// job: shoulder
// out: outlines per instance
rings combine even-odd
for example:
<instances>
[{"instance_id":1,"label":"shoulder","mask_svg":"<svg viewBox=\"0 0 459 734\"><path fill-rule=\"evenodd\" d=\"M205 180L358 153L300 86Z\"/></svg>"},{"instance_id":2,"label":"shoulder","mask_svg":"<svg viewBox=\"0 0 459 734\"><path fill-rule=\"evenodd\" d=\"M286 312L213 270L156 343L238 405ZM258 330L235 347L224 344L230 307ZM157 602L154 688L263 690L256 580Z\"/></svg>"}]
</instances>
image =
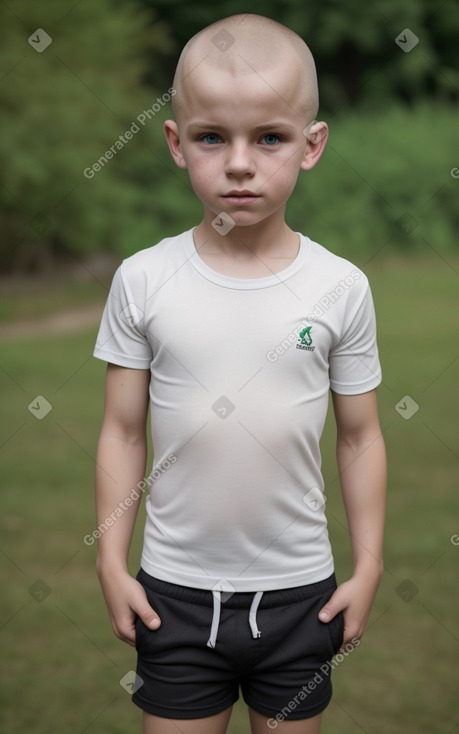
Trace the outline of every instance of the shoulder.
<instances>
[{"instance_id":1,"label":"shoulder","mask_svg":"<svg viewBox=\"0 0 459 734\"><path fill-rule=\"evenodd\" d=\"M180 263L185 261L187 256L186 249L186 244L191 236L191 229L175 236L169 237L163 239L153 246L141 250L129 257L124 259L120 267L123 276L130 279L140 277L154 278L157 273L166 269L172 269Z\"/></svg>"},{"instance_id":2,"label":"shoulder","mask_svg":"<svg viewBox=\"0 0 459 734\"><path fill-rule=\"evenodd\" d=\"M307 272L314 285L314 294L321 304L324 300L328 304L340 303L339 307L333 311L346 312L371 297L371 291L368 279L364 272L352 262L331 252L317 242L309 240L309 251L307 261Z\"/></svg>"},{"instance_id":3,"label":"shoulder","mask_svg":"<svg viewBox=\"0 0 459 734\"><path fill-rule=\"evenodd\" d=\"M309 240L309 258L310 266L320 272L328 279L342 279L350 285L357 281L361 281L364 286L368 284L368 278L362 270L352 262L345 258L337 255L333 253L322 245L308 238Z\"/></svg>"}]
</instances>

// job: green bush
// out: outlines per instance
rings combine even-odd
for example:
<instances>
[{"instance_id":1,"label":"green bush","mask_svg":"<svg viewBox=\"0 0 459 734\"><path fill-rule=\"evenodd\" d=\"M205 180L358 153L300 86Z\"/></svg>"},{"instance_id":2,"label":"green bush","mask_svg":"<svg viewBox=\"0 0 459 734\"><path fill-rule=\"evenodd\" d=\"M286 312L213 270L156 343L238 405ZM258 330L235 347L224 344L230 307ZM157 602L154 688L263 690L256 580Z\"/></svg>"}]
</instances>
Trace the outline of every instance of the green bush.
<instances>
[{"instance_id":1,"label":"green bush","mask_svg":"<svg viewBox=\"0 0 459 734\"><path fill-rule=\"evenodd\" d=\"M40 270L66 254L80 260L103 249L125 256L199 223L202 208L192 192L187 173L178 169L170 157L163 134L163 121L172 114L167 103L142 125L137 117L167 95L169 86L163 66L179 50L166 21L135 4L82 0L66 13L58 0L51 0L42 7L17 0L14 15L0 4L0 39L2 46L0 101L0 123L6 132L0 139L3 181L0 198L3 226L0 259L0 270ZM385 247L414 251L431 247L440 252L453 248L459 215L455 202L459 181L449 173L459 165L453 155L456 145L456 114L455 107L419 105L410 109L400 104L375 113L366 105L358 112L345 109L328 119L331 134L324 156L314 170L300 174L298 185L287 208L287 222L339 254L368 257ZM82 173L93 166L135 123L139 129L90 179ZM52 37L52 44L40 54L27 40L41 27Z\"/></svg>"},{"instance_id":2,"label":"green bush","mask_svg":"<svg viewBox=\"0 0 459 734\"><path fill-rule=\"evenodd\" d=\"M422 105L412 109L392 107L383 114L354 113L329 120L330 136L323 156L315 168L300 175L296 189L287 207L287 221L291 227L307 234L338 254L369 256L382 248L418 251L432 248L439 252L456 249L456 234L459 224L457 201L459 181L451 175L451 170L459 166L459 158L454 156L457 134L457 111L453 108Z\"/></svg>"},{"instance_id":3,"label":"green bush","mask_svg":"<svg viewBox=\"0 0 459 734\"><path fill-rule=\"evenodd\" d=\"M3 227L0 255L2 270L42 270L60 255L69 254L78 258L103 249L120 250L124 233L133 229L143 189L134 170L126 166L135 146L142 146L146 157L161 131L150 119L131 140L90 180L82 172L93 165L128 130L139 114L156 100L157 93L143 83L150 62L160 66L163 55L174 47L164 23L134 3L116 4L111 0L82 0L68 9L58 0L37 4L18 0L12 13L4 4L0 5L0 41L2 48L0 99L0 124L4 133L0 139L3 185L0 189L0 205ZM40 37L41 29L52 39L45 50L36 45ZM168 90L160 89L157 94L161 96Z\"/></svg>"},{"instance_id":4,"label":"green bush","mask_svg":"<svg viewBox=\"0 0 459 734\"><path fill-rule=\"evenodd\" d=\"M420 106L415 108L391 107L384 115L348 113L327 121L330 128L330 136L322 158L313 170L300 173L296 188L287 206L287 222L294 229L308 235L336 253L350 258L367 259L380 250L413 253L434 250L441 253L457 250L456 233L459 226L459 211L457 207L458 180L451 175L451 170L459 166L459 159L453 156L456 143L457 114L455 108ZM133 228L126 228L122 249L124 256L192 226L200 221L202 207L192 192L187 173L175 167L164 142L157 137L155 158L133 157L134 148L127 163L131 172L143 169L143 206L139 198L131 202L137 216L131 218Z\"/></svg>"}]
</instances>

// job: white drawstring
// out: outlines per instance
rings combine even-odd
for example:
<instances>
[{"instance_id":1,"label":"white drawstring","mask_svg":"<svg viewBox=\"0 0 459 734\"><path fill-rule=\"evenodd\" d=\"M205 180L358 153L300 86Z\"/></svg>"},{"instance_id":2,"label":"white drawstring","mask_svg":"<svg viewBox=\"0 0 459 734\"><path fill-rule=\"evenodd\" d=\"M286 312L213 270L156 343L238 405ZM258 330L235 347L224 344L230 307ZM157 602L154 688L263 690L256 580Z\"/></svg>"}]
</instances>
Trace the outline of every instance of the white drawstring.
<instances>
[{"instance_id":1,"label":"white drawstring","mask_svg":"<svg viewBox=\"0 0 459 734\"><path fill-rule=\"evenodd\" d=\"M257 624L256 615L260 601L264 593L259 591L255 595L252 601L249 614L249 622L251 629L253 638L257 638L261 637L261 633L258 628Z\"/></svg>"},{"instance_id":2,"label":"white drawstring","mask_svg":"<svg viewBox=\"0 0 459 734\"><path fill-rule=\"evenodd\" d=\"M217 590L213 590L213 615L210 636L206 645L214 649L216 644L216 639L218 630L220 618L221 602L221 592Z\"/></svg>"},{"instance_id":3,"label":"white drawstring","mask_svg":"<svg viewBox=\"0 0 459 734\"><path fill-rule=\"evenodd\" d=\"M213 613L210 636L206 646L208 646L215 649L220 620L221 606L221 591L217 590L213 590ZM249 613L249 622L254 640L262 636L258 628L256 616L259 604L264 593L260 591L255 593L254 597L252 601Z\"/></svg>"}]
</instances>

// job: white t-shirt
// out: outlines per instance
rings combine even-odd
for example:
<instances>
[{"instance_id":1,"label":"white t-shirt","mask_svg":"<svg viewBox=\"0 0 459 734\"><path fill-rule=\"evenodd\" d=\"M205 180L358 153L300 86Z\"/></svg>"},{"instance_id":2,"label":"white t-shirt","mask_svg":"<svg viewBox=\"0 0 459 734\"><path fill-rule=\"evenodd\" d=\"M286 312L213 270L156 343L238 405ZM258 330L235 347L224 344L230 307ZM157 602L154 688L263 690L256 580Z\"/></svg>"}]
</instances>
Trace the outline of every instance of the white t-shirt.
<instances>
[{"instance_id":1,"label":"white t-shirt","mask_svg":"<svg viewBox=\"0 0 459 734\"><path fill-rule=\"evenodd\" d=\"M328 577L334 569L325 513L324 486L319 445L328 406L329 389L345 395L365 393L381 383L373 303L367 279L359 269L301 234L299 252L293 263L283 271L260 279L238 279L215 272L198 256L191 229L127 258L115 273L93 356L129 368L151 370L150 390L152 437L155 456L146 503L147 515L141 564L147 573L169 582L196 588L234 591L266 591L314 583Z\"/></svg>"}]
</instances>

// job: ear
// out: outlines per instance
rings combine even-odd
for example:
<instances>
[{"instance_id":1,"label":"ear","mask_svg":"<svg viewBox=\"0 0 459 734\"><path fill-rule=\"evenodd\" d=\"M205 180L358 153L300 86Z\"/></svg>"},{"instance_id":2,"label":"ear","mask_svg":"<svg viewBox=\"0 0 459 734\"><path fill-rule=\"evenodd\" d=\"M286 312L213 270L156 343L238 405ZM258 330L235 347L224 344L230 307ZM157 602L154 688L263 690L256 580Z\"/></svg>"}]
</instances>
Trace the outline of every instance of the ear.
<instances>
[{"instance_id":1,"label":"ear","mask_svg":"<svg viewBox=\"0 0 459 734\"><path fill-rule=\"evenodd\" d=\"M301 170L309 170L313 168L321 157L327 141L329 133L328 127L325 122L318 122L315 120L303 129L303 133L307 139L307 147L302 161L300 166Z\"/></svg>"},{"instance_id":2,"label":"ear","mask_svg":"<svg viewBox=\"0 0 459 734\"><path fill-rule=\"evenodd\" d=\"M164 131L168 146L174 161L179 168L186 169L187 165L181 150L179 129L176 122L171 120L166 120L164 124Z\"/></svg>"}]
</instances>

